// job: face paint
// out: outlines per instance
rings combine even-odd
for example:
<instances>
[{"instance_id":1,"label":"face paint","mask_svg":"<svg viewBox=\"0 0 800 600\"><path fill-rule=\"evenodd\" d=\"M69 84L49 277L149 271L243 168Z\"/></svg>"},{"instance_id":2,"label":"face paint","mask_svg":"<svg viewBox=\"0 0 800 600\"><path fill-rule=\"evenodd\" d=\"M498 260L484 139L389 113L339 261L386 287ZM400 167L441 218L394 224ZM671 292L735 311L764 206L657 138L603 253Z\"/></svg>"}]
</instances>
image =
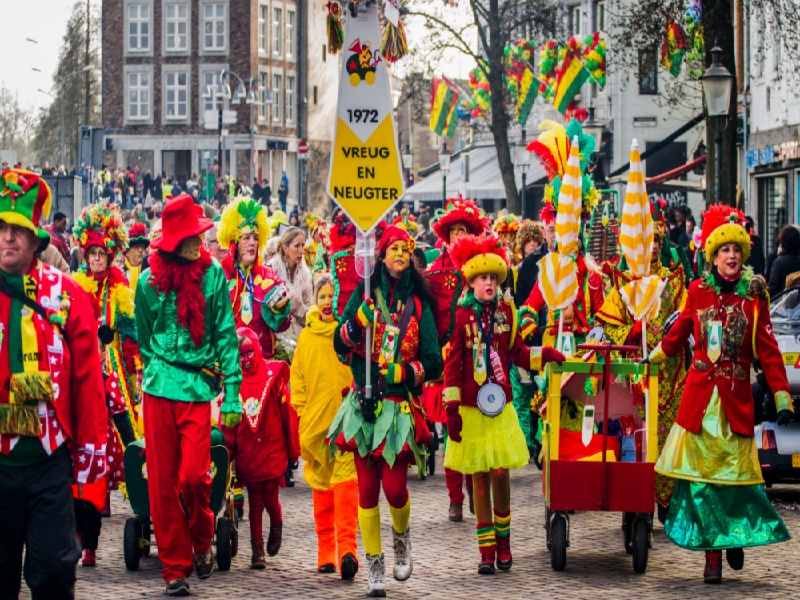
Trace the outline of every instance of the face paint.
<instances>
[{"instance_id":1,"label":"face paint","mask_svg":"<svg viewBox=\"0 0 800 600\"><path fill-rule=\"evenodd\" d=\"M254 370L256 362L256 352L253 343L246 337L241 343L239 348L240 364L243 372L248 373L252 372Z\"/></svg>"},{"instance_id":2,"label":"face paint","mask_svg":"<svg viewBox=\"0 0 800 600\"><path fill-rule=\"evenodd\" d=\"M386 255L384 259L384 263L392 276L397 277L408 269L410 265L411 256L407 243L399 240L390 245L386 251Z\"/></svg>"},{"instance_id":3,"label":"face paint","mask_svg":"<svg viewBox=\"0 0 800 600\"><path fill-rule=\"evenodd\" d=\"M249 267L255 263L258 251L258 233L254 231L248 231L243 234L238 243L237 250L238 250L239 264L243 267Z\"/></svg>"},{"instance_id":4,"label":"face paint","mask_svg":"<svg viewBox=\"0 0 800 600\"><path fill-rule=\"evenodd\" d=\"M202 236L195 236L193 237L187 238L181 241L178 251L178 255L190 261L198 260L200 256L200 250L202 243Z\"/></svg>"},{"instance_id":5,"label":"face paint","mask_svg":"<svg viewBox=\"0 0 800 600\"><path fill-rule=\"evenodd\" d=\"M332 322L334 319L332 302L333 304L334 288L330 285L323 285L318 292L316 301L321 315L322 322Z\"/></svg>"}]
</instances>

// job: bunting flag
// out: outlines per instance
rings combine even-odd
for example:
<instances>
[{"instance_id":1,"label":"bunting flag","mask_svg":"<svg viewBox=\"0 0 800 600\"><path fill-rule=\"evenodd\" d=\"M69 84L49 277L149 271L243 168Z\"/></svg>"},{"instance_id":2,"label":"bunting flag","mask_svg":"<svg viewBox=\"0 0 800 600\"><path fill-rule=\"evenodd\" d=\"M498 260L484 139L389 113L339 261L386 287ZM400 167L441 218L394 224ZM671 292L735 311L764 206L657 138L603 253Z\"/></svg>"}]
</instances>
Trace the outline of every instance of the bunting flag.
<instances>
[{"instance_id":1,"label":"bunting flag","mask_svg":"<svg viewBox=\"0 0 800 600\"><path fill-rule=\"evenodd\" d=\"M561 69L558 75L555 94L553 99L554 107L562 114L564 114L575 96L579 93L582 86L589 77L589 72L585 69L580 57L580 53L574 53L568 50L565 54Z\"/></svg>"},{"instance_id":2,"label":"bunting flag","mask_svg":"<svg viewBox=\"0 0 800 600\"><path fill-rule=\"evenodd\" d=\"M525 69L518 86L516 100L515 117L518 123L524 126L527 121L539 90L539 83L530 67Z\"/></svg>"},{"instance_id":3,"label":"bunting flag","mask_svg":"<svg viewBox=\"0 0 800 600\"><path fill-rule=\"evenodd\" d=\"M559 192L558 198L555 231L558 252L565 255L575 256L578 250L582 201L582 191L583 179L581 175L579 140L577 136L574 136L569 151L569 156Z\"/></svg>"},{"instance_id":4,"label":"bunting flag","mask_svg":"<svg viewBox=\"0 0 800 600\"><path fill-rule=\"evenodd\" d=\"M458 91L449 85L444 80L434 77L431 98L430 123L430 130L439 135L444 135L450 138L454 137L458 121L456 111L459 95Z\"/></svg>"},{"instance_id":5,"label":"bunting flag","mask_svg":"<svg viewBox=\"0 0 800 600\"><path fill-rule=\"evenodd\" d=\"M622 212L619 239L621 249L634 279L620 289L620 295L634 319L647 321L655 317L660 308L661 292L665 284L659 277L650 275L650 265L654 236L653 223L637 140L633 139L630 152L630 165L625 200Z\"/></svg>"},{"instance_id":6,"label":"bunting flag","mask_svg":"<svg viewBox=\"0 0 800 600\"><path fill-rule=\"evenodd\" d=\"M562 310L572 305L577 297L578 290L577 267L572 257L557 253L548 253L540 262L541 267L539 281L541 291L545 301L551 310Z\"/></svg>"}]
</instances>

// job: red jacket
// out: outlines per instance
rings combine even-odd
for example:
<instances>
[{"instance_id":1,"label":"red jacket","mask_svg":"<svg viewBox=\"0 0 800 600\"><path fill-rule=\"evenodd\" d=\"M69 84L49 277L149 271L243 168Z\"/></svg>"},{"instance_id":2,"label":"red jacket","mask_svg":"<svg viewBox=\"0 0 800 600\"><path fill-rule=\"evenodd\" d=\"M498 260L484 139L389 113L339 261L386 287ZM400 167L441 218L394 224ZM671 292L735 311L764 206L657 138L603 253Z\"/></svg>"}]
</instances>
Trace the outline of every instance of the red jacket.
<instances>
[{"instance_id":1,"label":"red jacket","mask_svg":"<svg viewBox=\"0 0 800 600\"><path fill-rule=\"evenodd\" d=\"M446 246L444 246L438 258L429 267L424 274L433 298L431 306L436 324L440 346L444 346L448 341L454 324L455 306L463 287L463 276L453 262Z\"/></svg>"},{"instance_id":2,"label":"red jacket","mask_svg":"<svg viewBox=\"0 0 800 600\"><path fill-rule=\"evenodd\" d=\"M236 474L243 484L260 482L282 477L286 470L290 459L293 463L297 458L297 452L290 440L291 430L288 394L287 387L290 375L288 365L281 361L262 361L253 375L244 374L240 393L243 407L242 421L236 428L220 427L232 458L236 463Z\"/></svg>"},{"instance_id":3,"label":"red jacket","mask_svg":"<svg viewBox=\"0 0 800 600\"><path fill-rule=\"evenodd\" d=\"M450 350L445 360L444 373L445 400L449 402L453 399L449 390L456 389L460 390L460 403L466 406L476 406L478 392L481 386L475 381L474 374L473 349L474 332L477 325L477 318L473 307L458 306L456 314L456 323L450 341ZM484 330L488 336L491 312L495 311L495 331L492 337L492 345L500 357L505 377L505 383L499 383L505 393L507 403L513 399L509 369L513 363L529 370L533 367L534 350L524 344L517 330L517 315L511 306L499 300L496 309L487 304L483 309L481 317ZM491 363L487 360L487 377L486 382L493 381Z\"/></svg>"},{"instance_id":4,"label":"red jacket","mask_svg":"<svg viewBox=\"0 0 800 600\"><path fill-rule=\"evenodd\" d=\"M773 393L790 391L781 353L773 334L767 300L750 295L743 298L734 292L718 294L712 287L699 278L690 285L686 303L677 320L660 345L667 356L677 355L686 343L690 334L694 333L695 344L691 368L687 375L685 389L676 419L677 423L692 433L699 433L706 408L716 385L731 429L734 433L752 437L754 433L754 409L750 378L751 360L756 352ZM713 365L707 354L707 328L710 320L721 319L723 328L722 356Z\"/></svg>"},{"instance_id":5,"label":"red jacket","mask_svg":"<svg viewBox=\"0 0 800 600\"><path fill-rule=\"evenodd\" d=\"M579 263L579 271L578 275L579 289L577 296L573 304L574 318L572 325L564 324L564 331L572 331L577 334L584 335L590 331L593 325L592 317L602 306L604 302L603 284L602 277L598 272L589 271ZM539 282L537 281L524 305L530 306L537 314L546 305L545 300L541 291ZM557 333L557 323L539 323L538 331L544 331L547 326L551 326L551 333Z\"/></svg>"}]
</instances>

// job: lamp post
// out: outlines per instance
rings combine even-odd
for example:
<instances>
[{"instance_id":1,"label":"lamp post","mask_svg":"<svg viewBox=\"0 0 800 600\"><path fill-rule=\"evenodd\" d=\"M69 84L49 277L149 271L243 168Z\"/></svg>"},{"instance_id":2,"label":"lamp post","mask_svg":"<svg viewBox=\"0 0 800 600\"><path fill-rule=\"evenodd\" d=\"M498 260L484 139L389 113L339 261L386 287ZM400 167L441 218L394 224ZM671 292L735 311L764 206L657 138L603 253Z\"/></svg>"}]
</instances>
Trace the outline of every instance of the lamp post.
<instances>
[{"instance_id":1,"label":"lamp post","mask_svg":"<svg viewBox=\"0 0 800 600\"><path fill-rule=\"evenodd\" d=\"M411 174L413 167L413 162L414 156L413 151L410 147L410 144L407 143L403 152L401 156L403 165L405 172L406 184L407 188L411 182Z\"/></svg>"},{"instance_id":2,"label":"lamp post","mask_svg":"<svg viewBox=\"0 0 800 600\"><path fill-rule=\"evenodd\" d=\"M526 147L525 140L525 129L522 129L520 142L515 145L514 160L515 167L521 172L522 181L521 196L521 208L522 218L525 219L526 207L526 182L527 172L530 166L531 156Z\"/></svg>"},{"instance_id":3,"label":"lamp post","mask_svg":"<svg viewBox=\"0 0 800 600\"><path fill-rule=\"evenodd\" d=\"M725 124L725 119L729 116L730 103L734 81L733 76L724 65L720 63L721 48L716 44L711 51L712 63L701 78L706 106L707 118L716 118L715 129L715 200L720 203L722 195L722 180L721 176L722 164L722 145L723 141L722 130Z\"/></svg>"},{"instance_id":4,"label":"lamp post","mask_svg":"<svg viewBox=\"0 0 800 600\"><path fill-rule=\"evenodd\" d=\"M447 150L446 139L443 139L442 148L438 155L438 159L443 181L443 206L446 206L447 202L446 181L450 166L451 158L451 153Z\"/></svg>"}]
</instances>

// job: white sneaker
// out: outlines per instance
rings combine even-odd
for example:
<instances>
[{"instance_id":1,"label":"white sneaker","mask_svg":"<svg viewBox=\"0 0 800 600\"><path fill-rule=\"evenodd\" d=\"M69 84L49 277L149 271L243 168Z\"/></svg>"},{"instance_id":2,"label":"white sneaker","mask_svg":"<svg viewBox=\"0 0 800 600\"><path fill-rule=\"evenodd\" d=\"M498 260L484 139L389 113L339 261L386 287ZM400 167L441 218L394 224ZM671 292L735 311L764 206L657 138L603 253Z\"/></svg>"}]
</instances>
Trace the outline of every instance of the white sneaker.
<instances>
[{"instance_id":1,"label":"white sneaker","mask_svg":"<svg viewBox=\"0 0 800 600\"><path fill-rule=\"evenodd\" d=\"M368 576L367 597L386 597L385 584L385 565L384 554L379 555L367 555L368 567Z\"/></svg>"},{"instance_id":2,"label":"white sneaker","mask_svg":"<svg viewBox=\"0 0 800 600\"><path fill-rule=\"evenodd\" d=\"M410 529L408 529L402 534L398 534L393 528L393 541L395 558L393 568L394 578L399 581L405 581L411 576L413 568L413 563L411 555Z\"/></svg>"}]
</instances>

